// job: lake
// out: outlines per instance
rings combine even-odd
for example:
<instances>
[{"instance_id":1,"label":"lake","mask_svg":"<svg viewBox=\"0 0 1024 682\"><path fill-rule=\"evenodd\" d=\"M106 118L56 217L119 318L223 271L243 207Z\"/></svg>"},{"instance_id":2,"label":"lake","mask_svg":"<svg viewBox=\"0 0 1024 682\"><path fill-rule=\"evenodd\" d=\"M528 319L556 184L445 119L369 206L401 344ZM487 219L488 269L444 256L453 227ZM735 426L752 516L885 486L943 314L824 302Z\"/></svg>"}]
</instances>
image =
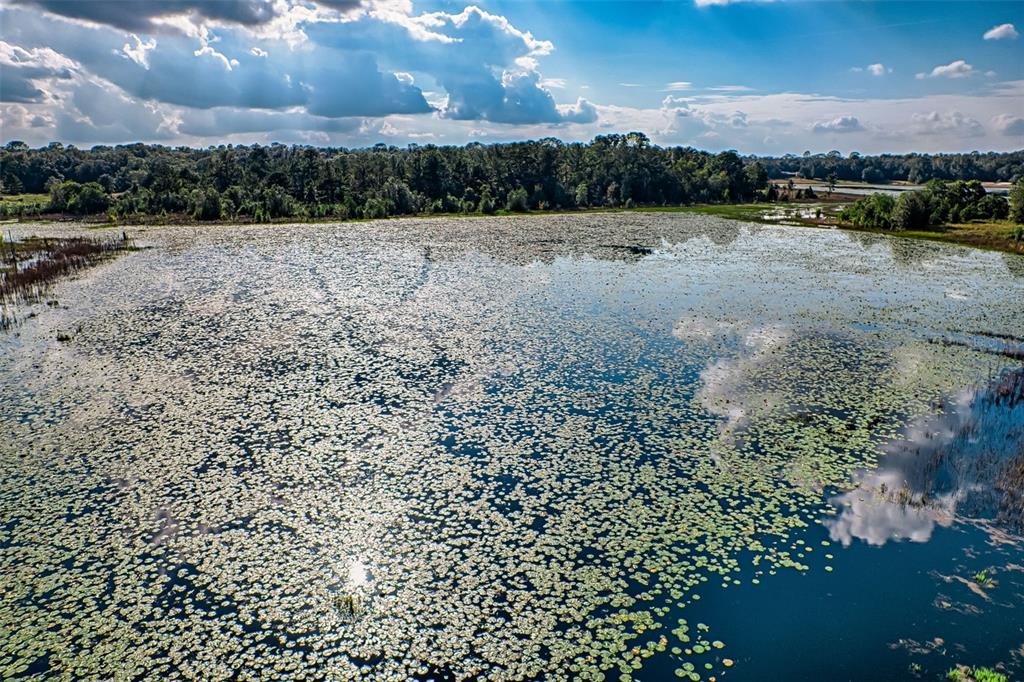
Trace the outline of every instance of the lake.
<instances>
[{"instance_id":1,"label":"lake","mask_svg":"<svg viewBox=\"0 0 1024 682\"><path fill-rule=\"evenodd\" d=\"M0 338L0 669L11 677L218 679L757 680L939 680L956 665L997 667L1012 680L1024 674L1024 258L941 244L833 230L747 224L694 214L612 214L416 220L297 226L126 228L141 248L56 284L42 302L9 311L20 321ZM75 232L72 226L12 226L13 236Z\"/></svg>"}]
</instances>

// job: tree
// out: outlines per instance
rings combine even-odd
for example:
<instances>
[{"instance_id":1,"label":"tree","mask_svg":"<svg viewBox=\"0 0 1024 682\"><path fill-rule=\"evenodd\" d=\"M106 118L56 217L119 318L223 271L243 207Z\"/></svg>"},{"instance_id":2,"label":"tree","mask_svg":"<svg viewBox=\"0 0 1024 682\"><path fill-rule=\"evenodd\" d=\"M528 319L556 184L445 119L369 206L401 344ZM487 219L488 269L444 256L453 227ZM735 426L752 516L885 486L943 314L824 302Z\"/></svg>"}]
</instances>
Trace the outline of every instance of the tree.
<instances>
[{"instance_id":1,"label":"tree","mask_svg":"<svg viewBox=\"0 0 1024 682\"><path fill-rule=\"evenodd\" d=\"M932 212L929 203L922 192L908 191L899 195L895 202L892 213L892 230L914 230L927 228L930 224Z\"/></svg>"},{"instance_id":2,"label":"tree","mask_svg":"<svg viewBox=\"0 0 1024 682\"><path fill-rule=\"evenodd\" d=\"M197 190L193 196L193 204L192 215L195 219L204 221L217 220L221 218L222 214L222 206L221 197L215 189L211 189L204 192Z\"/></svg>"},{"instance_id":3,"label":"tree","mask_svg":"<svg viewBox=\"0 0 1024 682\"><path fill-rule=\"evenodd\" d=\"M519 187L508 194L507 210L514 212L525 212L529 211L528 198L527 191L523 187Z\"/></svg>"},{"instance_id":4,"label":"tree","mask_svg":"<svg viewBox=\"0 0 1024 682\"><path fill-rule=\"evenodd\" d=\"M23 183L17 175L7 174L0 180L0 193L5 194L14 195L21 194L24 190Z\"/></svg>"},{"instance_id":5,"label":"tree","mask_svg":"<svg viewBox=\"0 0 1024 682\"><path fill-rule=\"evenodd\" d=\"M90 182L79 187L76 194L68 200L67 207L69 211L78 215L89 215L106 212L110 203L109 198L97 182Z\"/></svg>"},{"instance_id":6,"label":"tree","mask_svg":"<svg viewBox=\"0 0 1024 682\"><path fill-rule=\"evenodd\" d=\"M387 211L384 202L376 198L370 197L365 203L362 210L362 217L368 219L372 219L387 218Z\"/></svg>"},{"instance_id":7,"label":"tree","mask_svg":"<svg viewBox=\"0 0 1024 682\"><path fill-rule=\"evenodd\" d=\"M585 207L589 206L589 190L588 186L585 182L581 182L576 186L574 200L577 207Z\"/></svg>"},{"instance_id":8,"label":"tree","mask_svg":"<svg viewBox=\"0 0 1024 682\"><path fill-rule=\"evenodd\" d=\"M892 214L895 202L891 195L880 193L875 193L869 196L859 200L844 209L840 215L841 219L850 222L858 227L881 229L892 229Z\"/></svg>"},{"instance_id":9,"label":"tree","mask_svg":"<svg viewBox=\"0 0 1024 682\"><path fill-rule=\"evenodd\" d=\"M74 181L71 180L67 181L56 181L49 183L50 205L50 210L61 212L68 210L69 204L77 195L81 188L81 185Z\"/></svg>"},{"instance_id":10,"label":"tree","mask_svg":"<svg viewBox=\"0 0 1024 682\"><path fill-rule=\"evenodd\" d=\"M289 216L347 219L383 211L386 215L467 210L489 213L502 206L520 210L553 207L676 205L698 202L749 201L762 194L770 178L778 184L781 199L792 199L796 188L782 184L800 174L821 180L886 182L908 178L943 181L928 190L929 222L943 222L956 215L965 220L1000 216L1001 201L987 197L977 181L1014 181L1024 176L1024 152L926 155L922 154L842 157L836 153L772 158L745 157L730 151L714 154L690 148L656 146L640 133L599 135L588 143L563 143L553 139L487 145L398 147L383 145L360 149L276 145L221 146L204 149L137 144L79 149L59 144L33 149L15 141L0 147L0 179L5 192L50 193L54 211L64 211L86 183L97 182L118 215L217 215L213 192L220 196L220 214L259 221ZM90 202L101 206L104 199L91 188L84 203L75 204L78 211Z\"/></svg>"},{"instance_id":11,"label":"tree","mask_svg":"<svg viewBox=\"0 0 1024 682\"><path fill-rule=\"evenodd\" d=\"M1009 209L1008 216L1011 221L1018 224L1024 224L1024 176L1016 181L1009 191Z\"/></svg>"},{"instance_id":12,"label":"tree","mask_svg":"<svg viewBox=\"0 0 1024 682\"><path fill-rule=\"evenodd\" d=\"M494 200L491 195L489 188L485 187L481 196L478 209L481 214L490 215L496 213L496 208Z\"/></svg>"}]
</instances>

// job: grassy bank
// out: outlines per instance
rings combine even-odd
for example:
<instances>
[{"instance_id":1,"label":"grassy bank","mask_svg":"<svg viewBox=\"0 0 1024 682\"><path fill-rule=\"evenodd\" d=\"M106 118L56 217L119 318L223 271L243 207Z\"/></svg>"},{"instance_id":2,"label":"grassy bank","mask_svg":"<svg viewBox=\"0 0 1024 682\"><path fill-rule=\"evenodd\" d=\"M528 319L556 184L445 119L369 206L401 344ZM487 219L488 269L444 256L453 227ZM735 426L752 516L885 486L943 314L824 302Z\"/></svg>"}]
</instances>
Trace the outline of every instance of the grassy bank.
<instances>
[{"instance_id":1,"label":"grassy bank","mask_svg":"<svg viewBox=\"0 0 1024 682\"><path fill-rule=\"evenodd\" d=\"M1016 234L1019 227L1008 221L957 223L933 227L926 230L893 231L858 227L838 219L837 204L812 203L764 203L729 205L707 205L671 209L764 224L791 224L809 227L825 227L958 244L996 251L1024 254L1024 238L1017 240Z\"/></svg>"}]
</instances>

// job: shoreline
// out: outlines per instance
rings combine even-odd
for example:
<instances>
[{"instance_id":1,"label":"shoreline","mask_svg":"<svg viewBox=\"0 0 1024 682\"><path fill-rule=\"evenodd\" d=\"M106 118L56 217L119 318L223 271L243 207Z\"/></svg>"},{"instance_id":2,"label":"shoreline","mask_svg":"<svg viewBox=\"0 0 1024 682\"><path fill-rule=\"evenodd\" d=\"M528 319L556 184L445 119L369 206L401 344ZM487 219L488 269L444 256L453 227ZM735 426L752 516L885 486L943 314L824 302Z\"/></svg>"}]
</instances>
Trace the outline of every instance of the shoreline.
<instances>
[{"instance_id":1,"label":"shoreline","mask_svg":"<svg viewBox=\"0 0 1024 682\"><path fill-rule=\"evenodd\" d=\"M695 213L755 224L840 230L961 245L966 247L1024 256L1024 239L1016 243L1011 236L1015 226L1008 221L998 222L950 224L928 230L897 231L860 227L840 221L826 211L826 207L854 200L860 197L836 194L819 201L734 204L699 204L687 206L655 206L550 210L537 210L519 213L502 211L491 214L467 213L425 213L376 218L338 219L283 219L266 222L247 222L226 220L202 221L172 216L151 221L126 222L90 221L88 217L81 219L65 219L54 217L37 217L27 220L10 219L0 222L0 230L5 225L80 225L90 230L163 227L173 228L266 226L285 225L324 225L410 219L472 219L620 213ZM810 218L799 214L812 210L821 215ZM767 213L781 214L776 217L765 217Z\"/></svg>"}]
</instances>

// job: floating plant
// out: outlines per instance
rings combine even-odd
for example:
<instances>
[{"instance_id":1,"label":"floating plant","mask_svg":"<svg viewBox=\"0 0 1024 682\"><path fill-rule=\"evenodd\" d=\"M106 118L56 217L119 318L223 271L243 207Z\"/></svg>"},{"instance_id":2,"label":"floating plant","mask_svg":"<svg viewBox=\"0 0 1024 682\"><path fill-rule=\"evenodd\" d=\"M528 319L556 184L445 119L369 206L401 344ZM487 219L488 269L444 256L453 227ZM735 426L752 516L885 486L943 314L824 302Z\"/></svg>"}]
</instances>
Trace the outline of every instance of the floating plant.
<instances>
[{"instance_id":1,"label":"floating plant","mask_svg":"<svg viewBox=\"0 0 1024 682\"><path fill-rule=\"evenodd\" d=\"M254 677L352 679L633 680L659 659L683 679L708 679L748 664L711 620L691 626L676 616L722 586L756 585L781 572L818 570L834 557L801 537L827 506L826 496L856 488L855 473L875 466L881 445L953 393L1021 363L970 345L933 343L953 319L961 329L1007 335L1024 327L1024 310L1005 306L1008 288L1024 296L1024 281L1006 279L998 256L967 258L948 246L895 254L883 243L859 244L840 234L754 227L694 215L626 214L582 216L148 231L150 248L59 287L61 305L43 310L13 338L0 338L0 632L0 671L6 676L192 679Z\"/></svg>"}]
</instances>

